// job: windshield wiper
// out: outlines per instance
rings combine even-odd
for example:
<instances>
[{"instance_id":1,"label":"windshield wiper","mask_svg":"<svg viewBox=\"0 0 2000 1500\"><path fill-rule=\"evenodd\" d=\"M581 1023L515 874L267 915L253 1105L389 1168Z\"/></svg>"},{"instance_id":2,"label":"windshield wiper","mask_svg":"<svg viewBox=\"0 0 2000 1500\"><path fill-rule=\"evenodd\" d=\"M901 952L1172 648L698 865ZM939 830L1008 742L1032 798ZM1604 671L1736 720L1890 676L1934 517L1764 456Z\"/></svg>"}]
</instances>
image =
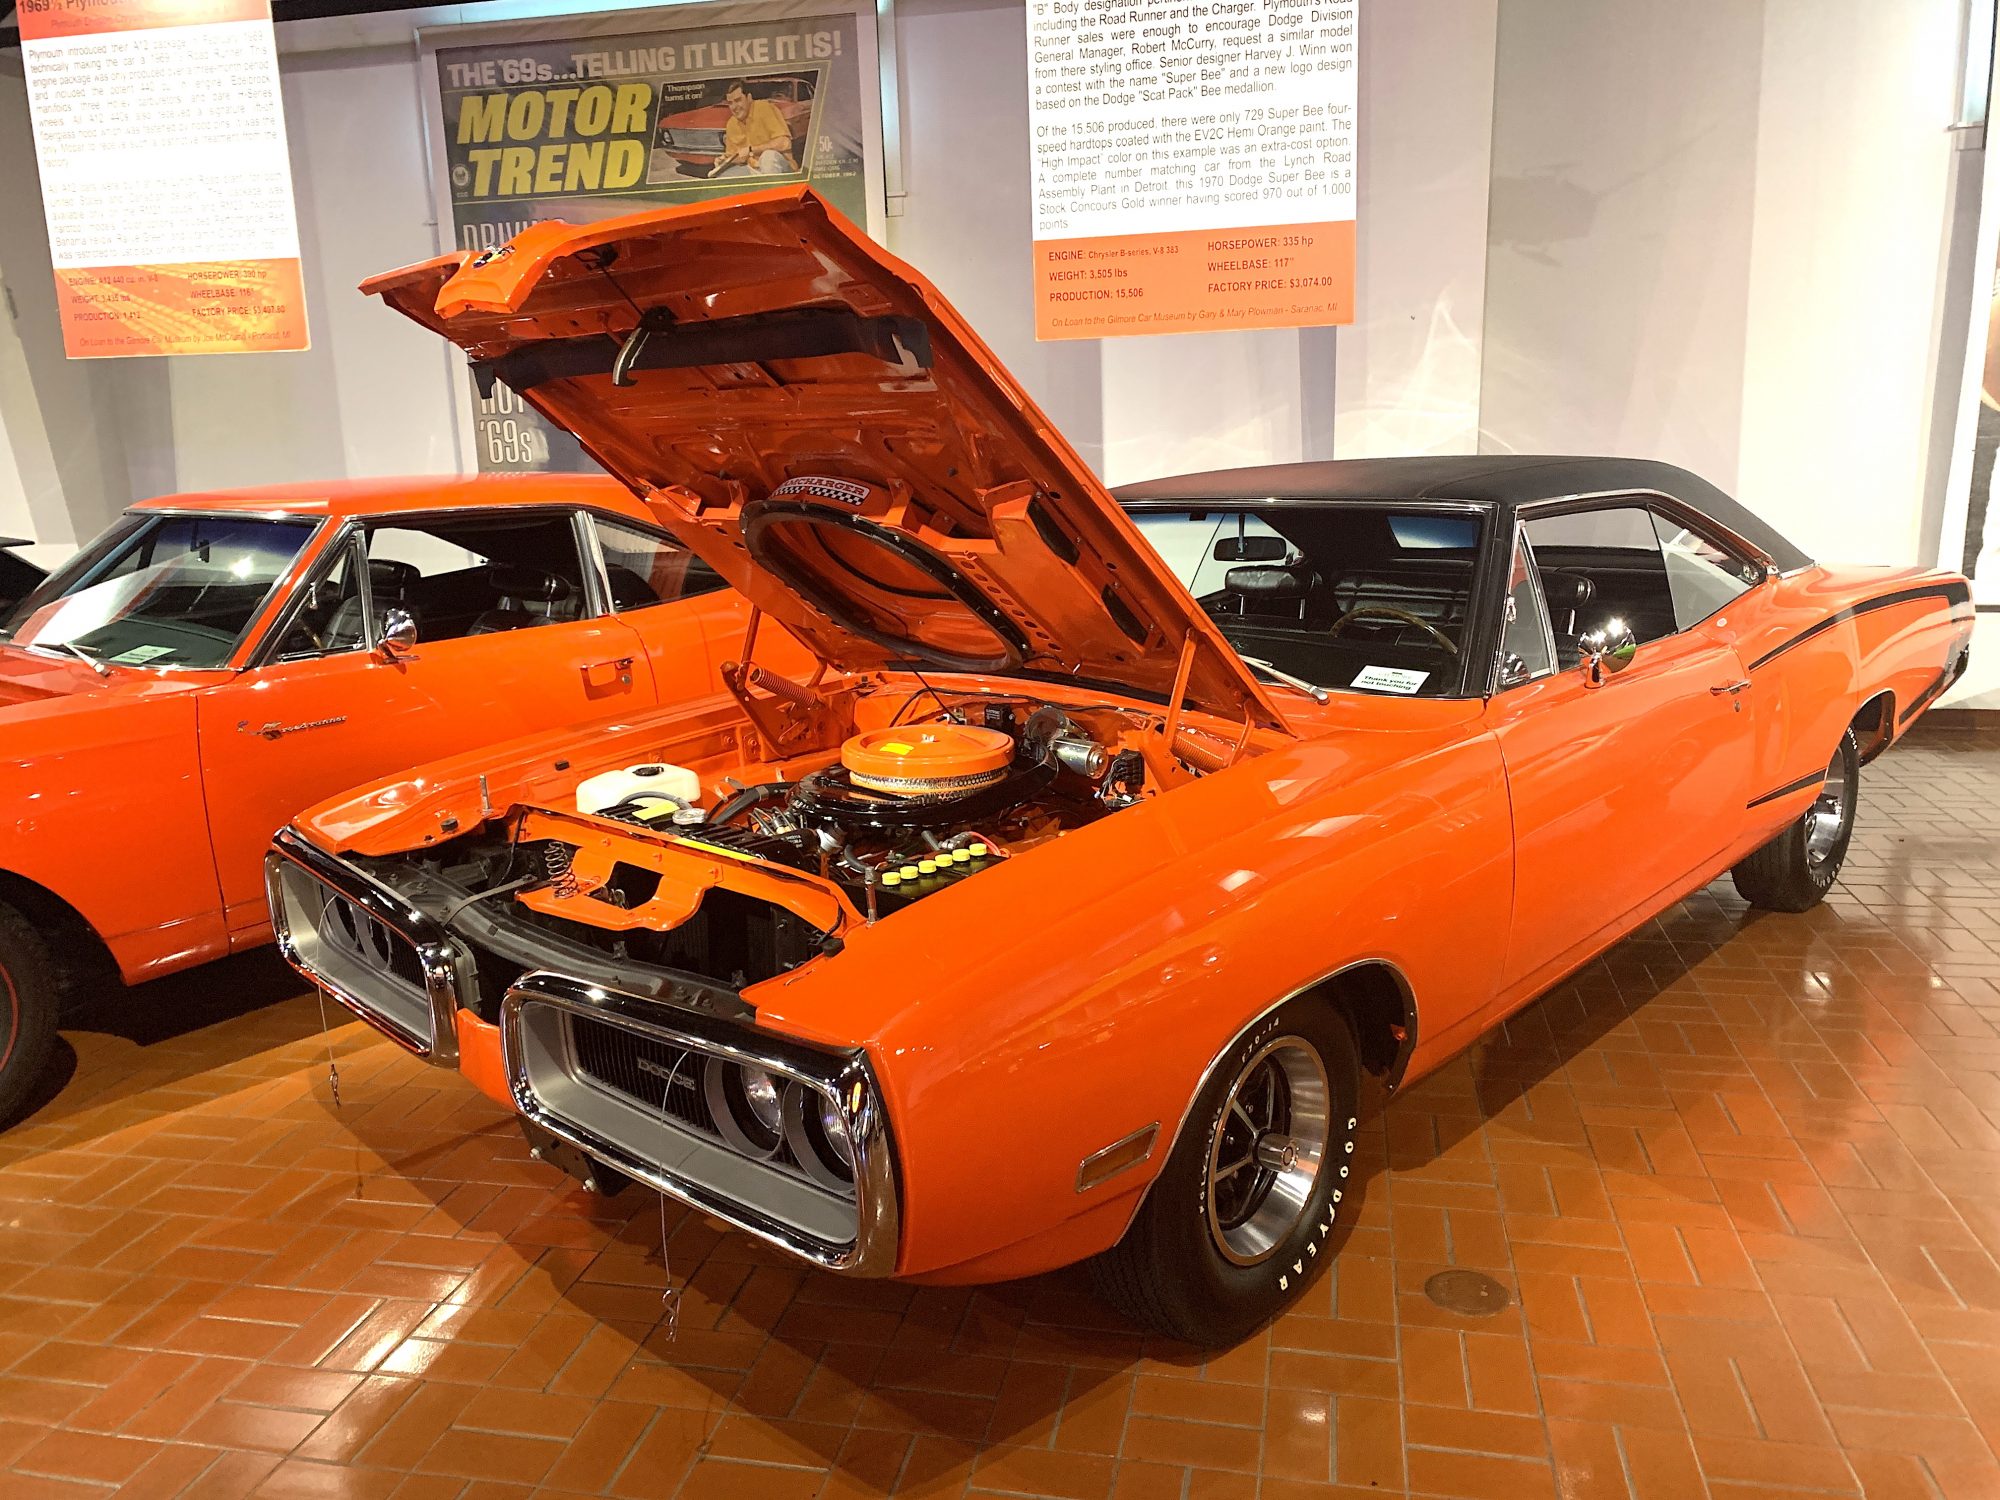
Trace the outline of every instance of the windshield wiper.
<instances>
[{"instance_id":1,"label":"windshield wiper","mask_svg":"<svg viewBox=\"0 0 2000 1500\"><path fill-rule=\"evenodd\" d=\"M61 650L88 664L101 677L108 679L114 675L108 666L97 656L73 641L67 640L47 643L51 649Z\"/></svg>"},{"instance_id":2,"label":"windshield wiper","mask_svg":"<svg viewBox=\"0 0 2000 1500\"><path fill-rule=\"evenodd\" d=\"M1318 703L1325 704L1331 700L1327 689L1283 670L1268 661L1244 656L1242 660L1249 666L1284 684L1305 692Z\"/></svg>"}]
</instances>

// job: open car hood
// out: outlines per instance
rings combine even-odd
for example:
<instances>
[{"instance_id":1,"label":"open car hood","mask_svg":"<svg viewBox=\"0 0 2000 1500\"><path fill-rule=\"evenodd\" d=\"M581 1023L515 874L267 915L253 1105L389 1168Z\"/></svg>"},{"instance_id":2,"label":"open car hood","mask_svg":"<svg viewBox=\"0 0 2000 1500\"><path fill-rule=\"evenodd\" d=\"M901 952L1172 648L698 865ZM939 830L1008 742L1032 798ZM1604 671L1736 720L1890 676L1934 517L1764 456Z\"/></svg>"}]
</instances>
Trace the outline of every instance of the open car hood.
<instances>
[{"instance_id":1,"label":"open car hood","mask_svg":"<svg viewBox=\"0 0 2000 1500\"><path fill-rule=\"evenodd\" d=\"M648 501L664 525L835 668L869 670L903 664L982 672L1024 671L1127 687L1193 706L1269 727L1283 724L1261 686L1094 476L960 316L924 278L889 257L807 188L786 188L585 224L536 223L496 250L452 255L369 279L361 288L467 350L479 381L509 385Z\"/></svg>"}]
</instances>

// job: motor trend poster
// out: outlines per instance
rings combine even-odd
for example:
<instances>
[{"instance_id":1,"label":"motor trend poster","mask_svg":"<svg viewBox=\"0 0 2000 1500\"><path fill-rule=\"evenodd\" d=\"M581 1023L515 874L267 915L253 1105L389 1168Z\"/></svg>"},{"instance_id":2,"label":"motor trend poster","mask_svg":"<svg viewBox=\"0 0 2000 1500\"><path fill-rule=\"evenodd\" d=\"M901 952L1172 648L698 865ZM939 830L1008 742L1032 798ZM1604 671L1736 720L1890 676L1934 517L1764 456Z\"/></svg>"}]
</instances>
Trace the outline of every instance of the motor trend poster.
<instances>
[{"instance_id":1,"label":"motor trend poster","mask_svg":"<svg viewBox=\"0 0 2000 1500\"><path fill-rule=\"evenodd\" d=\"M787 183L807 182L856 222L870 226L879 196L879 114L874 92L873 22L852 11L773 16L735 6L615 17L616 31L605 31L606 19L477 28L483 38L474 45L450 45L451 32L426 34L434 63L439 194L456 248L480 251L503 243L531 223L552 218L577 223ZM552 428L502 386L485 398L471 392L473 446L479 471L582 471L596 468L569 435Z\"/></svg>"},{"instance_id":2,"label":"motor trend poster","mask_svg":"<svg viewBox=\"0 0 2000 1500\"><path fill-rule=\"evenodd\" d=\"M1359 0L1026 0L1037 338L1054 339L1348 323L1354 320Z\"/></svg>"},{"instance_id":3,"label":"motor trend poster","mask_svg":"<svg viewBox=\"0 0 2000 1500\"><path fill-rule=\"evenodd\" d=\"M269 0L19 0L18 19L59 312L68 357L89 358L304 350L309 342L288 154Z\"/></svg>"}]
</instances>

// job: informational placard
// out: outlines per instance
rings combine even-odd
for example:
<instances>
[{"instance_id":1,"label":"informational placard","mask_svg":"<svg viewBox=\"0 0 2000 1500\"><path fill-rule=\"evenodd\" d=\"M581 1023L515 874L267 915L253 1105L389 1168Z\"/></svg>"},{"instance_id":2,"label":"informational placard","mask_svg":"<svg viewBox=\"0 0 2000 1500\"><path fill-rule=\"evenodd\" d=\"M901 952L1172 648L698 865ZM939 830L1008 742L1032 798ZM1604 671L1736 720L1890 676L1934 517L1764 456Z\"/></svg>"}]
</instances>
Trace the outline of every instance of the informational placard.
<instances>
[{"instance_id":1,"label":"informational placard","mask_svg":"<svg viewBox=\"0 0 2000 1500\"><path fill-rule=\"evenodd\" d=\"M1046 339L1336 324L1353 321L1359 0L1027 0L1037 336Z\"/></svg>"},{"instance_id":2,"label":"informational placard","mask_svg":"<svg viewBox=\"0 0 2000 1500\"><path fill-rule=\"evenodd\" d=\"M484 250L503 243L532 222L554 219L577 223L787 183L807 182L858 224L876 225L881 153L872 9L832 10L810 0L803 6L689 6L663 11L424 32L433 76L441 222L450 224L456 249ZM485 398L471 393L473 460L480 471L594 470L573 438L548 424L502 385Z\"/></svg>"},{"instance_id":3,"label":"informational placard","mask_svg":"<svg viewBox=\"0 0 2000 1500\"><path fill-rule=\"evenodd\" d=\"M304 350L309 344L292 187L269 0L18 0L18 20L65 350L71 358Z\"/></svg>"}]
</instances>

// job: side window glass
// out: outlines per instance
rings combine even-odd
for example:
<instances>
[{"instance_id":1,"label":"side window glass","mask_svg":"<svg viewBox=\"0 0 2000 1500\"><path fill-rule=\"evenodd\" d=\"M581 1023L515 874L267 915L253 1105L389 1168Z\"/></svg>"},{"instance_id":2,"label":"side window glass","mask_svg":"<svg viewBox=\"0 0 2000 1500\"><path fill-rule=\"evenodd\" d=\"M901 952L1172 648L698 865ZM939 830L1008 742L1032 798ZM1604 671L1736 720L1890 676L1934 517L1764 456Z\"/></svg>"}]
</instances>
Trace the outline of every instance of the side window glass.
<instances>
[{"instance_id":1,"label":"side window glass","mask_svg":"<svg viewBox=\"0 0 2000 1500\"><path fill-rule=\"evenodd\" d=\"M725 581L698 557L669 538L598 517L591 518L604 559L613 606L620 610L638 609L694 597L724 588Z\"/></svg>"},{"instance_id":2,"label":"side window glass","mask_svg":"<svg viewBox=\"0 0 2000 1500\"><path fill-rule=\"evenodd\" d=\"M1650 512L1642 506L1628 505L1535 518L1525 526L1551 621L1559 666L1567 668L1579 661L1578 638L1615 620L1622 621L1639 643L1665 638L1680 629L1660 543Z\"/></svg>"},{"instance_id":3,"label":"side window glass","mask_svg":"<svg viewBox=\"0 0 2000 1500\"><path fill-rule=\"evenodd\" d=\"M416 624L418 642L433 642L581 620L588 611L588 595L569 513L513 516L492 514L372 525L366 543L369 589L378 619L392 609L405 610Z\"/></svg>"},{"instance_id":4,"label":"side window glass","mask_svg":"<svg viewBox=\"0 0 2000 1500\"><path fill-rule=\"evenodd\" d=\"M1544 676L1554 670L1554 659L1548 618L1525 537L1517 543L1510 570L1509 590L1505 600L1498 685L1502 690Z\"/></svg>"},{"instance_id":5,"label":"side window glass","mask_svg":"<svg viewBox=\"0 0 2000 1500\"><path fill-rule=\"evenodd\" d=\"M1678 628L1685 630L1708 618L1763 579L1763 566L1683 527L1679 522L1656 511L1651 513L1671 589Z\"/></svg>"},{"instance_id":6,"label":"side window glass","mask_svg":"<svg viewBox=\"0 0 2000 1500\"><path fill-rule=\"evenodd\" d=\"M365 620L354 547L346 545L330 570L307 587L307 595L299 614L278 649L277 660L300 660L356 650L365 647Z\"/></svg>"}]
</instances>

